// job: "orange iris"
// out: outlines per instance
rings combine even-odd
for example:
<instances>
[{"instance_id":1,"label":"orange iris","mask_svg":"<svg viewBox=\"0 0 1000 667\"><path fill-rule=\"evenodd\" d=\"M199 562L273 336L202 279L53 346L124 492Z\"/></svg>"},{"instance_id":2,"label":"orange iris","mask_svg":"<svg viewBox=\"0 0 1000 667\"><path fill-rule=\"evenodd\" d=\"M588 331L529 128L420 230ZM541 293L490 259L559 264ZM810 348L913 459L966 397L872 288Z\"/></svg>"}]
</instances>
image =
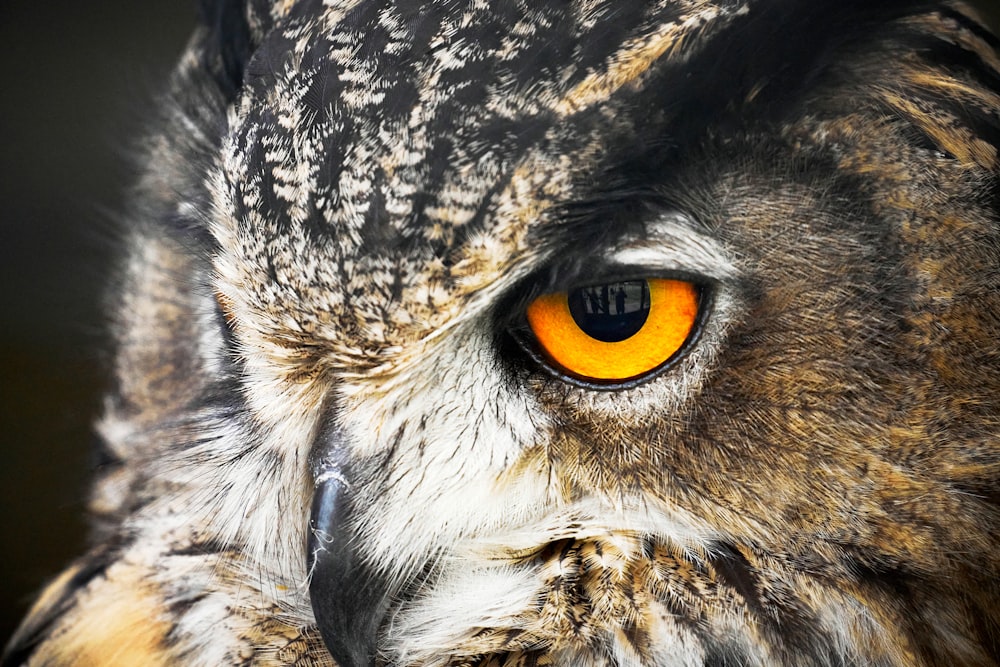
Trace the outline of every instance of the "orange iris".
<instances>
[{"instance_id":1,"label":"orange iris","mask_svg":"<svg viewBox=\"0 0 1000 667\"><path fill-rule=\"evenodd\" d=\"M699 302L698 288L689 282L663 279L612 282L539 296L529 306L526 314L530 328L549 360L566 373L584 379L600 381L622 381L640 376L659 367L677 352L688 338L697 319Z\"/></svg>"}]
</instances>

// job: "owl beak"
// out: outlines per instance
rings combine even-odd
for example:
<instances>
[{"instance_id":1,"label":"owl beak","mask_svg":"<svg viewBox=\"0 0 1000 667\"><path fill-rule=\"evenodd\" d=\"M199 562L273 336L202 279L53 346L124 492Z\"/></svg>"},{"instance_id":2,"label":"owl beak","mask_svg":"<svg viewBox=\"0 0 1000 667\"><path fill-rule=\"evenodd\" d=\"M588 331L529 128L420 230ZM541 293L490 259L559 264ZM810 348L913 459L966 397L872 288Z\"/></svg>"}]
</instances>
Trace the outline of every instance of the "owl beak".
<instances>
[{"instance_id":1,"label":"owl beak","mask_svg":"<svg viewBox=\"0 0 1000 667\"><path fill-rule=\"evenodd\" d=\"M318 465L311 516L308 558L311 603L322 638L339 667L374 667L378 631L387 613L392 595L387 582L365 563L358 552L358 537L352 527L352 507L345 467L334 462L326 461Z\"/></svg>"}]
</instances>

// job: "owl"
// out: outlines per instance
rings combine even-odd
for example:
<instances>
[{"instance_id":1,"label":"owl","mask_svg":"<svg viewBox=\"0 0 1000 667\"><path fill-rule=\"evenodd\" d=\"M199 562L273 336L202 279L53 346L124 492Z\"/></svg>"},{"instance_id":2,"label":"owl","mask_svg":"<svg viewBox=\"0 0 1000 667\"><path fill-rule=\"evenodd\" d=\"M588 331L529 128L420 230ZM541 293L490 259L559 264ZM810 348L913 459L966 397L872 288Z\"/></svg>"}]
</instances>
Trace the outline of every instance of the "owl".
<instances>
[{"instance_id":1,"label":"owl","mask_svg":"<svg viewBox=\"0 0 1000 667\"><path fill-rule=\"evenodd\" d=\"M91 494L92 547L46 588L6 649L3 665L137 665L407 667L981 667L1000 664L1000 44L971 7L959 2L805 0L204 0L201 21L165 90L130 207L113 313L115 384L96 428L105 454Z\"/></svg>"}]
</instances>

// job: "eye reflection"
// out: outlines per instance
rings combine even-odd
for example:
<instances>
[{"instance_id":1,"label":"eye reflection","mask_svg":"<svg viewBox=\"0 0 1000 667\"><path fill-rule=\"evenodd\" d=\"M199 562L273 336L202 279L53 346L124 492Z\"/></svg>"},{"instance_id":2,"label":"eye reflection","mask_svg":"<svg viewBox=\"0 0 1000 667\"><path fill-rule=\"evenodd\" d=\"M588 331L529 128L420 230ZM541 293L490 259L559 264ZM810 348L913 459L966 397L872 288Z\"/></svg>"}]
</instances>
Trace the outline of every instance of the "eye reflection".
<instances>
[{"instance_id":1,"label":"eye reflection","mask_svg":"<svg viewBox=\"0 0 1000 667\"><path fill-rule=\"evenodd\" d=\"M574 289L568 293L568 303L570 312L578 327L589 336L597 340L610 343L623 341L637 334L643 327L648 317L650 309L650 298L648 282L644 280L627 281L601 284Z\"/></svg>"}]
</instances>

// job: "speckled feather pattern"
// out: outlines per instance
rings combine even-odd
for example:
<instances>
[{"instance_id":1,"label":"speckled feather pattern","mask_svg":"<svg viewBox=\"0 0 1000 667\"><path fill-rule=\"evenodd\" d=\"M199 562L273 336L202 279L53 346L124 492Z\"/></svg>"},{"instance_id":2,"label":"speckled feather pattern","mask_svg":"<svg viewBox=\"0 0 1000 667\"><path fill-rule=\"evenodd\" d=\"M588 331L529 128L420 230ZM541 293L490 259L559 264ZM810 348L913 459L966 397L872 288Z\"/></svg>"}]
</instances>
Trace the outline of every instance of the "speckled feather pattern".
<instances>
[{"instance_id":1,"label":"speckled feather pattern","mask_svg":"<svg viewBox=\"0 0 1000 667\"><path fill-rule=\"evenodd\" d=\"M435 667L987 666L1000 664L1000 66L997 41L961 3L758 0L396 1L247 0L212 4L223 19L199 27L172 78L134 195L115 322L117 382L97 428L112 462L99 470L91 500L95 546L47 587L6 651L3 665L289 665L337 667L316 623L307 549L314 491L332 475L350 497L349 548L382 585L387 608L373 631L374 664ZM611 390L562 378L523 349L523 308L534 294L633 276L697 276L707 287L698 337L666 371Z\"/></svg>"}]
</instances>

